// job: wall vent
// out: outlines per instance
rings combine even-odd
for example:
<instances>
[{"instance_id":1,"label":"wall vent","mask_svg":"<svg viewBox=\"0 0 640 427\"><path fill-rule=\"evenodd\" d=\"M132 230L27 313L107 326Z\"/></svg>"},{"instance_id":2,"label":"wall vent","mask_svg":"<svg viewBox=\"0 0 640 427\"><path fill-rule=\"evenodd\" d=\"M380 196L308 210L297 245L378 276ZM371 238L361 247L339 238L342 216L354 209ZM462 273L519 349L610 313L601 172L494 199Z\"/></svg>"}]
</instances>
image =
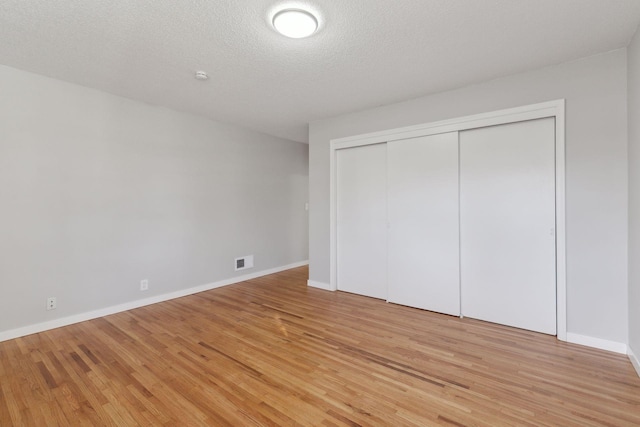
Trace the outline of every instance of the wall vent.
<instances>
[{"instance_id":1,"label":"wall vent","mask_svg":"<svg viewBox=\"0 0 640 427\"><path fill-rule=\"evenodd\" d=\"M235 266L235 271L243 270L253 268L253 255L250 255L241 257L235 259L234 268Z\"/></svg>"}]
</instances>

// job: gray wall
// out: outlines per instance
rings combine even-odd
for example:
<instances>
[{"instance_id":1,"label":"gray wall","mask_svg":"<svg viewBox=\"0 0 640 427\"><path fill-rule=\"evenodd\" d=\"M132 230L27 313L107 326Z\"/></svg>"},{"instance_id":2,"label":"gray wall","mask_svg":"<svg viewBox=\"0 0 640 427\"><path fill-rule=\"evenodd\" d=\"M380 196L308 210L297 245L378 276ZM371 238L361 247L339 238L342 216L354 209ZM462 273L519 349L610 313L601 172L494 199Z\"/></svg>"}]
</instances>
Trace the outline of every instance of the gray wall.
<instances>
[{"instance_id":1,"label":"gray wall","mask_svg":"<svg viewBox=\"0 0 640 427\"><path fill-rule=\"evenodd\" d=\"M628 87L629 129L629 345L636 357L640 358L640 30L638 30L628 50Z\"/></svg>"},{"instance_id":2,"label":"gray wall","mask_svg":"<svg viewBox=\"0 0 640 427\"><path fill-rule=\"evenodd\" d=\"M626 50L623 49L569 63L499 79L476 85L392 105L316 122L310 124L310 281L329 283L329 140L336 138L452 118L563 98L566 98L566 180L567 244L567 332L623 343L627 342L628 319L627 246L628 217L627 166L627 77Z\"/></svg>"},{"instance_id":3,"label":"gray wall","mask_svg":"<svg viewBox=\"0 0 640 427\"><path fill-rule=\"evenodd\" d=\"M308 259L307 213L303 207L308 198L308 146L158 107L151 106L0 65L0 307L0 332L209 283ZM233 266L234 257L255 254L255 269L235 273ZM48 296L57 296L58 310L45 311L45 301ZM150 290L139 292L140 279L149 279Z\"/></svg>"}]
</instances>

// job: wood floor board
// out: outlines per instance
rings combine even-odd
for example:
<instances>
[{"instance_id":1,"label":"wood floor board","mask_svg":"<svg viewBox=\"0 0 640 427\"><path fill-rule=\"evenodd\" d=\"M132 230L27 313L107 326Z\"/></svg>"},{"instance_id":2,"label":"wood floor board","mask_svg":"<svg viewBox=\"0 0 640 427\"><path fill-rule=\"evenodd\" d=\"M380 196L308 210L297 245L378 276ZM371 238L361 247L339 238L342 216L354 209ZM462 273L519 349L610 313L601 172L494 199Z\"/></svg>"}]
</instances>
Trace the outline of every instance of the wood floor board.
<instances>
[{"instance_id":1,"label":"wood floor board","mask_svg":"<svg viewBox=\"0 0 640 427\"><path fill-rule=\"evenodd\" d=\"M61 328L0 343L0 426L91 426L283 426L287 425L341 426L640 426L640 380L625 356L558 341L553 337L476 320L442 315L343 292L328 292L306 286L306 266L237 284Z\"/></svg>"}]
</instances>

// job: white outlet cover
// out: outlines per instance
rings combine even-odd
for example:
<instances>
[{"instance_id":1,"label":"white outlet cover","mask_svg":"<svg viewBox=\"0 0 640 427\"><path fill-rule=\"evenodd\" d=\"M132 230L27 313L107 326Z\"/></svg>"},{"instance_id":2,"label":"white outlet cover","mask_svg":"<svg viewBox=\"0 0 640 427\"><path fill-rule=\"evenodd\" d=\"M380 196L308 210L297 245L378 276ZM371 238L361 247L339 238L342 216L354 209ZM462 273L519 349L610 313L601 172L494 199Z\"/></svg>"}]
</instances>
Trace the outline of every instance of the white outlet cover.
<instances>
[{"instance_id":1,"label":"white outlet cover","mask_svg":"<svg viewBox=\"0 0 640 427\"><path fill-rule=\"evenodd\" d=\"M148 280L146 279L142 280L141 279L140 285L140 289L141 291L145 291L148 290Z\"/></svg>"}]
</instances>

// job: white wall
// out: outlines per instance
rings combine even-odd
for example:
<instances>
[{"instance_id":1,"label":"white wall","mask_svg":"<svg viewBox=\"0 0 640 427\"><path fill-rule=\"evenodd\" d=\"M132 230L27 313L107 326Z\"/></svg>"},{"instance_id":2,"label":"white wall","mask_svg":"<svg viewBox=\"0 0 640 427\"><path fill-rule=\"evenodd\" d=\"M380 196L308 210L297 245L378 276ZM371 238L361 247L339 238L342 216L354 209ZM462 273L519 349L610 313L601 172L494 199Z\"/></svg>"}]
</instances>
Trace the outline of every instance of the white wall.
<instances>
[{"instance_id":1,"label":"white wall","mask_svg":"<svg viewBox=\"0 0 640 427\"><path fill-rule=\"evenodd\" d=\"M569 333L620 343L627 343L627 281L627 127L626 50L622 49L582 60L499 79L476 85L400 103L312 123L310 129L310 281L329 284L329 143L331 139L474 114L564 98L566 102L566 159L567 267L567 327Z\"/></svg>"},{"instance_id":2,"label":"white wall","mask_svg":"<svg viewBox=\"0 0 640 427\"><path fill-rule=\"evenodd\" d=\"M638 30L628 49L628 79L629 169L629 346L636 358L640 358L640 30ZM636 365L638 371L640 375L640 365Z\"/></svg>"},{"instance_id":3,"label":"white wall","mask_svg":"<svg viewBox=\"0 0 640 427\"><path fill-rule=\"evenodd\" d=\"M182 113L137 102L6 67L0 66L0 327L0 332L116 305L306 260L308 255L306 200L308 195L308 146ZM250 271L234 272L234 257L255 254L255 268ZM45 299L50 296L58 297L58 310L45 311ZM148 278L150 290L139 292L139 280Z\"/></svg>"}]
</instances>

